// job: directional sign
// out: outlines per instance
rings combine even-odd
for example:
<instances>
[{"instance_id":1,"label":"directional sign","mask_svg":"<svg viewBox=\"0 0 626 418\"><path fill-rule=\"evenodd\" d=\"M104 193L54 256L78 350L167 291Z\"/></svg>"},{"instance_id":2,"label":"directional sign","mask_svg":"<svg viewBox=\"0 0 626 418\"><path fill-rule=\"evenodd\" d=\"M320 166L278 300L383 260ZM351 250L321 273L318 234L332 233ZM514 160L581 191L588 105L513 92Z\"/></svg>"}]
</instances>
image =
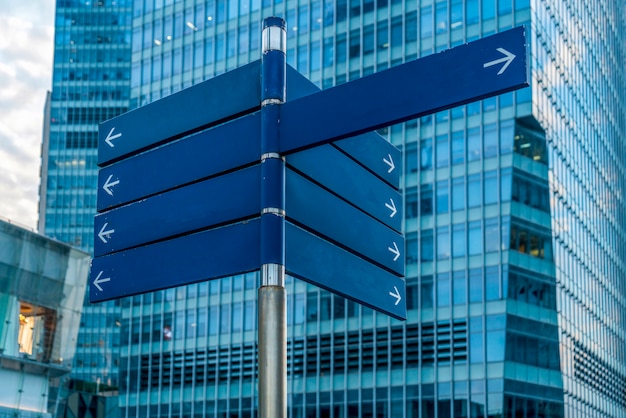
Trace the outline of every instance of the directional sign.
<instances>
[{"instance_id":1,"label":"directional sign","mask_svg":"<svg viewBox=\"0 0 626 418\"><path fill-rule=\"evenodd\" d=\"M129 157L103 168L99 172L97 206L99 212L158 193L178 187L229 170L248 165L260 159L260 143L257 138L260 127L260 114L257 112L191 135L143 153ZM393 186L399 187L401 152L378 134L370 133L338 141L335 145ZM288 80L298 81L293 88L294 95L298 92L307 93L309 89L320 90L289 66Z\"/></svg>"},{"instance_id":2,"label":"directional sign","mask_svg":"<svg viewBox=\"0 0 626 418\"><path fill-rule=\"evenodd\" d=\"M333 145L340 149L352 158L377 175L396 189L400 188L401 159L402 155L400 150L391 144L378 134L374 132L368 132L364 134L347 138L334 142ZM287 67L287 101L293 100L321 91L318 87L301 74L291 67Z\"/></svg>"},{"instance_id":3,"label":"directional sign","mask_svg":"<svg viewBox=\"0 0 626 418\"><path fill-rule=\"evenodd\" d=\"M91 267L90 298L91 303L142 293L253 271L259 268L260 260L260 222L258 218L253 220L183 236L177 238L94 258Z\"/></svg>"},{"instance_id":4,"label":"directional sign","mask_svg":"<svg viewBox=\"0 0 626 418\"><path fill-rule=\"evenodd\" d=\"M102 166L121 158L173 139L251 111L260 107L260 60L216 77L164 98L101 123L99 129L98 164Z\"/></svg>"},{"instance_id":5,"label":"directional sign","mask_svg":"<svg viewBox=\"0 0 626 418\"><path fill-rule=\"evenodd\" d=\"M101 211L177 187L258 161L260 154L260 145L257 139L260 128L260 116L258 112L243 117L144 153L133 156L99 170L97 209Z\"/></svg>"},{"instance_id":6,"label":"directional sign","mask_svg":"<svg viewBox=\"0 0 626 418\"><path fill-rule=\"evenodd\" d=\"M286 272L293 276L340 295L380 311L398 319L406 320L406 303L405 284L404 280L389 272L288 222L287 221L285 234L286 246Z\"/></svg>"},{"instance_id":7,"label":"directional sign","mask_svg":"<svg viewBox=\"0 0 626 418\"><path fill-rule=\"evenodd\" d=\"M286 103L282 105L280 130L281 140L281 152L286 153L380 128L488 97L514 90L529 85L525 28L518 27L436 54L422 58Z\"/></svg>"},{"instance_id":8,"label":"directional sign","mask_svg":"<svg viewBox=\"0 0 626 418\"><path fill-rule=\"evenodd\" d=\"M334 242L341 246L390 270L400 276L404 276L404 237L337 196L308 180L292 170L288 170L286 177L286 217L314 233Z\"/></svg>"},{"instance_id":9,"label":"directional sign","mask_svg":"<svg viewBox=\"0 0 626 418\"><path fill-rule=\"evenodd\" d=\"M332 144L373 172L394 188L399 189L400 185L400 174L402 170L402 154L400 150L375 133L370 133L337 141Z\"/></svg>"},{"instance_id":10,"label":"directional sign","mask_svg":"<svg viewBox=\"0 0 626 418\"><path fill-rule=\"evenodd\" d=\"M138 246L165 239L170 237L256 216L260 213L260 166L256 165L244 169L196 183L110 210L95 217L94 224L95 237L93 253L97 256Z\"/></svg>"},{"instance_id":11,"label":"directional sign","mask_svg":"<svg viewBox=\"0 0 626 418\"><path fill-rule=\"evenodd\" d=\"M401 232L403 203L399 189L401 152L372 130L529 85L525 28L518 28L322 91L291 68L287 69L288 101L280 106L280 122L276 129L280 143L277 155L287 160L286 181L274 190L265 186L270 168L286 169L278 158L264 158L260 170L261 150L260 84L261 62L256 62L100 124L98 211L95 221L95 251L90 280L91 300L95 302L260 269L270 240L285 239L285 266L287 273L400 319L406 316L406 288L404 280L404 242ZM268 217L266 209L281 213L285 209L285 233L268 237L260 221L283 222L282 216ZM282 249L275 262L283 263Z\"/></svg>"},{"instance_id":12,"label":"directional sign","mask_svg":"<svg viewBox=\"0 0 626 418\"><path fill-rule=\"evenodd\" d=\"M357 164L336 148L328 144L297 153L292 154L287 157L287 164L291 167L309 177L364 211L400 233L403 213L402 195L387 184L371 174L368 170Z\"/></svg>"}]
</instances>

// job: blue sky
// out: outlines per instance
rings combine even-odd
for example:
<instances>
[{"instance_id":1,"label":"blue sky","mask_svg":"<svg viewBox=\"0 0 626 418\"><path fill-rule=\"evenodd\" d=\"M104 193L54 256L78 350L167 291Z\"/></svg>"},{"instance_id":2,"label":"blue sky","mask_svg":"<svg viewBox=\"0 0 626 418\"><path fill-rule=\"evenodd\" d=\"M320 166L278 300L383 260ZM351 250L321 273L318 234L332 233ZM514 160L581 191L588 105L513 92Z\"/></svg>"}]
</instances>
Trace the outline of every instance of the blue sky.
<instances>
[{"instance_id":1,"label":"blue sky","mask_svg":"<svg viewBox=\"0 0 626 418\"><path fill-rule=\"evenodd\" d=\"M51 76L53 51L54 18L55 0L0 0L0 94L0 217L31 228L36 228L37 214L40 156L43 122L43 113L46 91L51 89Z\"/></svg>"}]
</instances>

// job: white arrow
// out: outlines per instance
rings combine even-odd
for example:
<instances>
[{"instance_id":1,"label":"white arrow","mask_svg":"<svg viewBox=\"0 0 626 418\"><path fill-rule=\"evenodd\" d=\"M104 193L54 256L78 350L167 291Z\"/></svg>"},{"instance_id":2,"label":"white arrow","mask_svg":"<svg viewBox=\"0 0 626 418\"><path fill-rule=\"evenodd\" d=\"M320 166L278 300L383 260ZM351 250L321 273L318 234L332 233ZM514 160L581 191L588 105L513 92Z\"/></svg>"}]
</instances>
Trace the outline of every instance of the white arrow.
<instances>
[{"instance_id":1,"label":"white arrow","mask_svg":"<svg viewBox=\"0 0 626 418\"><path fill-rule=\"evenodd\" d=\"M385 203L385 205L387 208L391 210L390 218L393 218L397 212L397 210L395 204L395 203L391 197L390 200L389 198L390 203Z\"/></svg>"},{"instance_id":2,"label":"white arrow","mask_svg":"<svg viewBox=\"0 0 626 418\"><path fill-rule=\"evenodd\" d=\"M394 286L394 289L395 293L393 292L389 292L389 295L395 298L396 298L395 305L398 305L402 298L396 286Z\"/></svg>"},{"instance_id":3,"label":"white arrow","mask_svg":"<svg viewBox=\"0 0 626 418\"><path fill-rule=\"evenodd\" d=\"M400 254L399 248L395 242L393 242L393 247L388 247L388 249L391 253L395 255L393 261L395 261L399 258Z\"/></svg>"},{"instance_id":4,"label":"white arrow","mask_svg":"<svg viewBox=\"0 0 626 418\"><path fill-rule=\"evenodd\" d=\"M108 223L105 223L98 234L98 237L105 243L109 242L106 240L109 239L110 239L110 235L114 233L116 231L114 229L106 230L105 232L106 226L107 228Z\"/></svg>"},{"instance_id":5,"label":"white arrow","mask_svg":"<svg viewBox=\"0 0 626 418\"><path fill-rule=\"evenodd\" d=\"M103 291L103 288L99 285L102 283L108 282L112 279L108 278L101 278L103 271L101 271L93 282L93 283L97 288L99 291Z\"/></svg>"},{"instance_id":6,"label":"white arrow","mask_svg":"<svg viewBox=\"0 0 626 418\"><path fill-rule=\"evenodd\" d=\"M113 134L115 127L113 127L110 131L105 140L105 141L110 147L114 147L114 145L112 141L122 136L122 133L118 133L114 135Z\"/></svg>"},{"instance_id":7,"label":"white arrow","mask_svg":"<svg viewBox=\"0 0 626 418\"><path fill-rule=\"evenodd\" d=\"M120 180L116 180L111 182L113 175L110 175L103 186L103 188L109 195L113 196L113 192L110 188L120 183Z\"/></svg>"},{"instance_id":8,"label":"white arrow","mask_svg":"<svg viewBox=\"0 0 626 418\"><path fill-rule=\"evenodd\" d=\"M496 65L502 63L506 63L502 67L497 74L498 75L502 74L516 57L517 56L503 48L497 48L497 51L501 53L506 56L502 58L497 59L484 64L483 67L485 68Z\"/></svg>"},{"instance_id":9,"label":"white arrow","mask_svg":"<svg viewBox=\"0 0 626 418\"><path fill-rule=\"evenodd\" d=\"M392 156L389 154L388 155L388 159L384 158L383 157L383 162L389 166L389 168L387 172L390 173L395 169L395 164L394 164Z\"/></svg>"}]
</instances>

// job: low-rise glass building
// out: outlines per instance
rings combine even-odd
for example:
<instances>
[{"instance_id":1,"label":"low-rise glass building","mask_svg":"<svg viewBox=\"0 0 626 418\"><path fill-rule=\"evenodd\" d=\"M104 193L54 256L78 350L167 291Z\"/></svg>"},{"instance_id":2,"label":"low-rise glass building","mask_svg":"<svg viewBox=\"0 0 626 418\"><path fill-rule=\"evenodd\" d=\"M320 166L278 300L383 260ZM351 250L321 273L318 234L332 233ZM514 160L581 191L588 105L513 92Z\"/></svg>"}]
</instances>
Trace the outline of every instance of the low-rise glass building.
<instances>
[{"instance_id":1,"label":"low-rise glass building","mask_svg":"<svg viewBox=\"0 0 626 418\"><path fill-rule=\"evenodd\" d=\"M0 222L0 417L53 417L56 411L61 378L70 372L76 348L78 332L89 264L89 255L72 247L4 221Z\"/></svg>"}]
</instances>

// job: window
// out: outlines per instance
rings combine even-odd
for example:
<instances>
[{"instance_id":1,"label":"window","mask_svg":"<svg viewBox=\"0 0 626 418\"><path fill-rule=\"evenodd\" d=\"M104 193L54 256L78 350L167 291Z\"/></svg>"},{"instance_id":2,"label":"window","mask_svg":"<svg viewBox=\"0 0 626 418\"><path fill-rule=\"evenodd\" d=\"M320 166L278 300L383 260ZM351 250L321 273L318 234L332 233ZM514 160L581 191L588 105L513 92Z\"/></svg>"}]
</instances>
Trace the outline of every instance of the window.
<instances>
[{"instance_id":1,"label":"window","mask_svg":"<svg viewBox=\"0 0 626 418\"><path fill-rule=\"evenodd\" d=\"M335 63L340 64L345 63L347 59L346 48L347 50L347 39L345 33L337 34L336 41L336 50Z\"/></svg>"},{"instance_id":2,"label":"window","mask_svg":"<svg viewBox=\"0 0 626 418\"><path fill-rule=\"evenodd\" d=\"M334 61L334 45L333 38L324 38L323 64L324 68L329 67L333 65Z\"/></svg>"},{"instance_id":3,"label":"window","mask_svg":"<svg viewBox=\"0 0 626 418\"><path fill-rule=\"evenodd\" d=\"M475 161L480 160L481 156L481 145L480 130L477 126L477 128L468 129L467 136L467 161Z\"/></svg>"},{"instance_id":4,"label":"window","mask_svg":"<svg viewBox=\"0 0 626 418\"><path fill-rule=\"evenodd\" d=\"M433 277L429 275L421 276L420 287L420 291L421 295L420 300L420 308L424 309L425 308L433 308L434 304L433 290Z\"/></svg>"},{"instance_id":5,"label":"window","mask_svg":"<svg viewBox=\"0 0 626 418\"><path fill-rule=\"evenodd\" d=\"M465 271L454 271L452 277L453 299L453 305L461 305L466 303L467 292L466 277Z\"/></svg>"},{"instance_id":6,"label":"window","mask_svg":"<svg viewBox=\"0 0 626 418\"><path fill-rule=\"evenodd\" d=\"M402 16L397 16L392 19L391 24L391 46L398 46L402 45L403 36L402 23Z\"/></svg>"},{"instance_id":7,"label":"window","mask_svg":"<svg viewBox=\"0 0 626 418\"><path fill-rule=\"evenodd\" d=\"M448 135L447 134L443 135L438 135L436 138L436 168L447 167L449 164L449 154L448 139Z\"/></svg>"},{"instance_id":8,"label":"window","mask_svg":"<svg viewBox=\"0 0 626 418\"><path fill-rule=\"evenodd\" d=\"M497 173L496 169L491 171L486 171L484 175L484 201L485 205L493 204L498 202L499 198L498 193L499 190L497 182Z\"/></svg>"},{"instance_id":9,"label":"window","mask_svg":"<svg viewBox=\"0 0 626 418\"><path fill-rule=\"evenodd\" d=\"M416 218L418 217L418 212L417 193L408 191L405 197L405 215L407 219Z\"/></svg>"},{"instance_id":10,"label":"window","mask_svg":"<svg viewBox=\"0 0 626 418\"><path fill-rule=\"evenodd\" d=\"M482 302L483 298L483 281L482 270L479 268L469 269L469 299L470 303L475 302Z\"/></svg>"},{"instance_id":11,"label":"window","mask_svg":"<svg viewBox=\"0 0 626 418\"><path fill-rule=\"evenodd\" d=\"M490 218L485 220L485 252L497 252L500 248L500 230L497 218Z\"/></svg>"},{"instance_id":12,"label":"window","mask_svg":"<svg viewBox=\"0 0 626 418\"><path fill-rule=\"evenodd\" d=\"M432 138L421 139L420 144L421 155L420 162L420 169L425 170L432 169L433 161L433 153Z\"/></svg>"},{"instance_id":13,"label":"window","mask_svg":"<svg viewBox=\"0 0 626 418\"><path fill-rule=\"evenodd\" d=\"M424 38L431 37L433 34L433 19L432 6L428 6L421 8L421 14L420 12L421 18L420 20L421 24L421 37Z\"/></svg>"},{"instance_id":14,"label":"window","mask_svg":"<svg viewBox=\"0 0 626 418\"><path fill-rule=\"evenodd\" d=\"M373 24L363 27L363 54L369 54L373 53L375 49L374 38L374 25Z\"/></svg>"},{"instance_id":15,"label":"window","mask_svg":"<svg viewBox=\"0 0 626 418\"><path fill-rule=\"evenodd\" d=\"M470 317L470 332L469 339L470 363L480 363L484 361L484 353L483 330L482 317Z\"/></svg>"},{"instance_id":16,"label":"window","mask_svg":"<svg viewBox=\"0 0 626 418\"><path fill-rule=\"evenodd\" d=\"M462 131L456 131L452 133L451 148L451 161L452 165L460 164L464 163L465 159L465 139L464 135Z\"/></svg>"},{"instance_id":17,"label":"window","mask_svg":"<svg viewBox=\"0 0 626 418\"><path fill-rule=\"evenodd\" d=\"M405 151L405 173L416 173L418 170L417 163L418 165L417 158L417 149L414 145L408 144L407 143L407 147Z\"/></svg>"},{"instance_id":18,"label":"window","mask_svg":"<svg viewBox=\"0 0 626 418\"><path fill-rule=\"evenodd\" d=\"M512 173L512 169L510 167L501 169L500 180L500 189L501 201L506 202L511 200Z\"/></svg>"},{"instance_id":19,"label":"window","mask_svg":"<svg viewBox=\"0 0 626 418\"><path fill-rule=\"evenodd\" d=\"M45 362L50 361L50 357L55 336L56 322L57 316L54 310L48 308L37 306L23 301L19 303L19 328L17 336L17 346L20 354L36 361ZM9 351L14 345L5 344Z\"/></svg>"},{"instance_id":20,"label":"window","mask_svg":"<svg viewBox=\"0 0 626 418\"><path fill-rule=\"evenodd\" d=\"M438 214L443 213L447 213L449 210L449 188L448 183L445 179L444 181L437 182L436 187L436 194L437 198L436 207L436 211Z\"/></svg>"},{"instance_id":21,"label":"window","mask_svg":"<svg viewBox=\"0 0 626 418\"><path fill-rule=\"evenodd\" d=\"M485 158L493 157L497 155L498 139L498 131L495 123L493 124L488 124L484 126L483 139L483 154Z\"/></svg>"},{"instance_id":22,"label":"window","mask_svg":"<svg viewBox=\"0 0 626 418\"><path fill-rule=\"evenodd\" d=\"M466 3L466 19L468 24L478 23L478 0L467 0Z\"/></svg>"},{"instance_id":23,"label":"window","mask_svg":"<svg viewBox=\"0 0 626 418\"><path fill-rule=\"evenodd\" d=\"M437 306L439 307L450 306L450 298L451 294L450 287L450 273L441 273L437 275Z\"/></svg>"},{"instance_id":24,"label":"window","mask_svg":"<svg viewBox=\"0 0 626 418\"><path fill-rule=\"evenodd\" d=\"M406 14L405 20L406 22L405 37L405 41L408 42L416 41L418 32L417 31L417 12L413 11Z\"/></svg>"},{"instance_id":25,"label":"window","mask_svg":"<svg viewBox=\"0 0 626 418\"><path fill-rule=\"evenodd\" d=\"M469 255L477 255L482 253L483 245L483 238L481 226L479 221L469 222L468 229L468 239Z\"/></svg>"},{"instance_id":26,"label":"window","mask_svg":"<svg viewBox=\"0 0 626 418\"><path fill-rule=\"evenodd\" d=\"M480 179L480 174L475 174L468 176L467 194L468 204L469 208L480 206L482 201L482 191Z\"/></svg>"},{"instance_id":27,"label":"window","mask_svg":"<svg viewBox=\"0 0 626 418\"><path fill-rule=\"evenodd\" d=\"M361 46L360 31L357 29L350 31L350 44L349 57L352 58L356 58L360 56L361 52Z\"/></svg>"},{"instance_id":28,"label":"window","mask_svg":"<svg viewBox=\"0 0 626 418\"><path fill-rule=\"evenodd\" d=\"M460 224L453 224L452 243L452 253L453 257L464 257L466 253L467 244L466 243L466 228L464 223Z\"/></svg>"},{"instance_id":29,"label":"window","mask_svg":"<svg viewBox=\"0 0 626 418\"><path fill-rule=\"evenodd\" d=\"M483 0L482 3L482 16L483 20L495 18L495 0Z\"/></svg>"},{"instance_id":30,"label":"window","mask_svg":"<svg viewBox=\"0 0 626 418\"><path fill-rule=\"evenodd\" d=\"M465 209L465 181L464 177L456 177L458 178L453 178L452 183L452 209L453 211Z\"/></svg>"},{"instance_id":31,"label":"window","mask_svg":"<svg viewBox=\"0 0 626 418\"><path fill-rule=\"evenodd\" d=\"M448 259L450 256L450 241L449 226L445 226L437 228L437 259Z\"/></svg>"},{"instance_id":32,"label":"window","mask_svg":"<svg viewBox=\"0 0 626 418\"><path fill-rule=\"evenodd\" d=\"M448 25L448 17L447 2L440 2L436 4L436 17L435 15L436 23L436 29L437 33L444 33L449 30Z\"/></svg>"},{"instance_id":33,"label":"window","mask_svg":"<svg viewBox=\"0 0 626 418\"><path fill-rule=\"evenodd\" d=\"M463 0L451 0L451 11L450 15L451 15L450 25L451 29L455 29L460 28L463 24Z\"/></svg>"},{"instance_id":34,"label":"window","mask_svg":"<svg viewBox=\"0 0 626 418\"><path fill-rule=\"evenodd\" d=\"M497 300L501 298L500 285L500 277L499 270L497 266L488 266L485 271L485 296L487 301L493 300Z\"/></svg>"},{"instance_id":35,"label":"window","mask_svg":"<svg viewBox=\"0 0 626 418\"><path fill-rule=\"evenodd\" d=\"M433 215L433 197L432 184L425 184L420 187L420 216L429 215Z\"/></svg>"},{"instance_id":36,"label":"window","mask_svg":"<svg viewBox=\"0 0 626 418\"><path fill-rule=\"evenodd\" d=\"M421 261L433 261L434 255L433 233L433 229L428 229L422 231L420 239L420 252L421 250L420 257Z\"/></svg>"}]
</instances>

